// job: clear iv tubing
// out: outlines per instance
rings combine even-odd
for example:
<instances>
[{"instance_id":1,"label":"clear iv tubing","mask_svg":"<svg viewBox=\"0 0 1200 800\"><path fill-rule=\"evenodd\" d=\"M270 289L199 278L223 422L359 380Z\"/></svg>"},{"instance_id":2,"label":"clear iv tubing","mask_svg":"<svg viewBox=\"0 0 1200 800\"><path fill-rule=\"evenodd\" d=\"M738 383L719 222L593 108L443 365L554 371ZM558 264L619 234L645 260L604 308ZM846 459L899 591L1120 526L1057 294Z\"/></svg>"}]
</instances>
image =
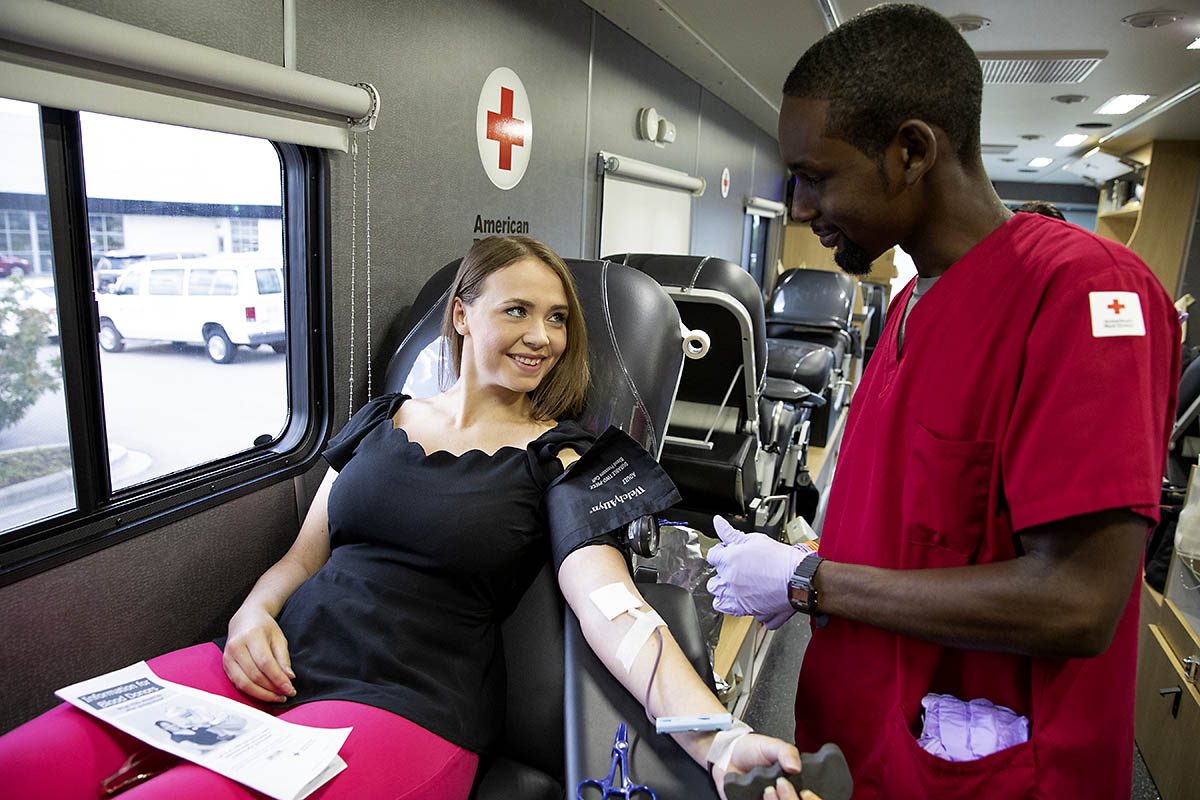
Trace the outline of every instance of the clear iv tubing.
<instances>
[{"instance_id":1,"label":"clear iv tubing","mask_svg":"<svg viewBox=\"0 0 1200 800\"><path fill-rule=\"evenodd\" d=\"M656 717L650 712L650 694L660 661L662 656L664 644L660 628L656 627L654 631L657 638L658 646L657 652L648 683L643 704L645 713L649 721L653 724L657 724Z\"/></svg>"}]
</instances>

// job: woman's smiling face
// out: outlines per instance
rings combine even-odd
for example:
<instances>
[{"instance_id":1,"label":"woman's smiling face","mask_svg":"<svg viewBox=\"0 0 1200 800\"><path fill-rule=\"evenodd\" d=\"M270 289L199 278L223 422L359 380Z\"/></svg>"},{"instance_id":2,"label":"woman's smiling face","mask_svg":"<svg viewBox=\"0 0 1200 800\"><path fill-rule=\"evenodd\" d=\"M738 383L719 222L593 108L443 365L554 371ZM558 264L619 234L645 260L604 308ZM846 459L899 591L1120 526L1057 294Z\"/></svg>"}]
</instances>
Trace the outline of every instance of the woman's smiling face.
<instances>
[{"instance_id":1,"label":"woman's smiling face","mask_svg":"<svg viewBox=\"0 0 1200 800\"><path fill-rule=\"evenodd\" d=\"M562 282L552 269L536 258L526 257L492 273L484 281L483 290L471 305L464 305L460 298L454 298L454 326L464 338L461 375L477 381L479 385L495 385L520 393L531 392L544 380L566 348L568 305Z\"/></svg>"}]
</instances>

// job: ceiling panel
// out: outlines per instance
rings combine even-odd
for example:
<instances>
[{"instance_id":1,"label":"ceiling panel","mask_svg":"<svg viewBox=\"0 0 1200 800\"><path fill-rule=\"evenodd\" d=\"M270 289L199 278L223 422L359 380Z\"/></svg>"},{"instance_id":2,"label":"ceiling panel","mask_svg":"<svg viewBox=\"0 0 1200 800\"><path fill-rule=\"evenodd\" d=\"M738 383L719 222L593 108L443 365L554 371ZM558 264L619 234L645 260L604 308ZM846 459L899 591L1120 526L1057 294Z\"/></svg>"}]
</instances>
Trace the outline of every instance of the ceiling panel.
<instances>
[{"instance_id":1,"label":"ceiling panel","mask_svg":"<svg viewBox=\"0 0 1200 800\"><path fill-rule=\"evenodd\" d=\"M1075 124L1100 120L1118 128L1200 80L1200 50L1186 50L1186 45L1200 36L1200 0L1167 3L1187 16L1184 20L1158 29L1136 29L1120 22L1123 17L1152 8L1142 0L927 0L924 4L946 15L973 14L991 19L990 26L964 35L976 52L1049 51L1105 51L1107 55L1082 83L985 86L982 134L984 143L1018 145L1006 156L984 156L989 173L996 180L1076 183L1083 180L1060 167L1095 144L1104 131L1095 132L1085 144L1070 148L1054 147L1062 134L1084 131ZM826 31L818 0L759 0L735 3L724 0L588 0L588 4L774 136L781 86L797 57ZM1200 93L1105 146L1123 152L1153 138L1200 139L1200 97ZM1145 106L1122 116L1097 116L1093 112L1106 98L1119 93L1147 93L1157 96ZM831 0L843 20L875 4L872 0ZM1088 95L1084 103L1064 105L1049 98L1062 94ZM1031 172L1026 163L1037 155L1054 158L1052 165Z\"/></svg>"}]
</instances>

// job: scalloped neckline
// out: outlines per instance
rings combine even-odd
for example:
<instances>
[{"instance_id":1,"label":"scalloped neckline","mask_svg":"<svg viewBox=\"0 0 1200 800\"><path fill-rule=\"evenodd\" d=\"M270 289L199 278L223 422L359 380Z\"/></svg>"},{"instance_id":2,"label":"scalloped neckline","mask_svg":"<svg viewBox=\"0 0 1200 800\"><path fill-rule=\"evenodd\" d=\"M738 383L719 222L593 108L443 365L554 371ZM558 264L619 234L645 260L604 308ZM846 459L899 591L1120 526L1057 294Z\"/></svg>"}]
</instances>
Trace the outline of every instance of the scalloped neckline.
<instances>
[{"instance_id":1,"label":"scalloped neckline","mask_svg":"<svg viewBox=\"0 0 1200 800\"><path fill-rule=\"evenodd\" d=\"M523 446L503 445L490 454L479 448L471 448L460 454L455 454L443 449L427 452L422 444L411 439L404 428L395 425L390 416L385 418L393 432L398 432L403 435L405 444L419 451L425 460L431 460L438 458L455 461L468 457L488 459L494 459L506 451L524 452L531 445L538 441L564 424L567 420L561 420L554 426L548 429Z\"/></svg>"}]
</instances>

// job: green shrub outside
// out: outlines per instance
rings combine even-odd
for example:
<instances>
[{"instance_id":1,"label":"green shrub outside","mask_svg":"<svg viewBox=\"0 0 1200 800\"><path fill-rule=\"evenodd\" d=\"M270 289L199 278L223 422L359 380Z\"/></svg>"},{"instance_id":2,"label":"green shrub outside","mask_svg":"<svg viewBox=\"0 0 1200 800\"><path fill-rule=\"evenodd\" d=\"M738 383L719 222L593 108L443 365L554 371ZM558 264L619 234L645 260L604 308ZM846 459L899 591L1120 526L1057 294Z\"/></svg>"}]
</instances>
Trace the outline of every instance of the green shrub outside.
<instances>
[{"instance_id":1,"label":"green shrub outside","mask_svg":"<svg viewBox=\"0 0 1200 800\"><path fill-rule=\"evenodd\" d=\"M51 321L46 313L33 308L22 308L17 296L25 284L19 277L10 277L5 281L8 285L0 289L0 432L18 422L43 393L59 389L59 381L56 373L40 363L37 357L38 349L45 344ZM57 358L53 367L59 367Z\"/></svg>"}]
</instances>

